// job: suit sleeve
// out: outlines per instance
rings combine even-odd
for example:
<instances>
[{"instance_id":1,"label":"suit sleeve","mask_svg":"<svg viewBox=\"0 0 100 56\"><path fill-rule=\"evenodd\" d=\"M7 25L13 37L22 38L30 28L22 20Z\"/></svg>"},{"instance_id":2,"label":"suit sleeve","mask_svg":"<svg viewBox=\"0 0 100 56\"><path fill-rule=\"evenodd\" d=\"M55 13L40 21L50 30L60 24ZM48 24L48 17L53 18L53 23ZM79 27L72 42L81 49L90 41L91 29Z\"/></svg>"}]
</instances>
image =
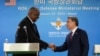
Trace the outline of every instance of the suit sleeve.
<instances>
[{"instance_id":1,"label":"suit sleeve","mask_svg":"<svg viewBox=\"0 0 100 56\"><path fill-rule=\"evenodd\" d=\"M22 26L19 27L21 28L17 30L16 34L15 38L16 36L15 42L18 43L27 43L27 36L28 34L28 41L31 43L40 43L40 50L45 49L47 49L48 45L47 43L38 38L37 34L36 36L35 34L32 30L28 28L27 31L27 35L26 35L25 31Z\"/></svg>"},{"instance_id":2,"label":"suit sleeve","mask_svg":"<svg viewBox=\"0 0 100 56\"><path fill-rule=\"evenodd\" d=\"M64 45L58 46L56 47L54 51L55 52L62 52L67 50L67 38L64 43L62 44Z\"/></svg>"},{"instance_id":3,"label":"suit sleeve","mask_svg":"<svg viewBox=\"0 0 100 56\"><path fill-rule=\"evenodd\" d=\"M40 41L40 49L42 50L43 49L47 49L48 45L49 44L41 40Z\"/></svg>"},{"instance_id":4,"label":"suit sleeve","mask_svg":"<svg viewBox=\"0 0 100 56\"><path fill-rule=\"evenodd\" d=\"M48 45L49 44L39 38L34 31L31 30L33 29L28 28L28 37L32 39L29 40L33 42L34 41L35 42L39 42L40 44L40 49L42 50L43 49L47 49Z\"/></svg>"},{"instance_id":5,"label":"suit sleeve","mask_svg":"<svg viewBox=\"0 0 100 56\"><path fill-rule=\"evenodd\" d=\"M89 47L89 43L87 34L84 30L82 33L81 31L81 39L82 51L82 55L80 56L88 56Z\"/></svg>"}]
</instances>

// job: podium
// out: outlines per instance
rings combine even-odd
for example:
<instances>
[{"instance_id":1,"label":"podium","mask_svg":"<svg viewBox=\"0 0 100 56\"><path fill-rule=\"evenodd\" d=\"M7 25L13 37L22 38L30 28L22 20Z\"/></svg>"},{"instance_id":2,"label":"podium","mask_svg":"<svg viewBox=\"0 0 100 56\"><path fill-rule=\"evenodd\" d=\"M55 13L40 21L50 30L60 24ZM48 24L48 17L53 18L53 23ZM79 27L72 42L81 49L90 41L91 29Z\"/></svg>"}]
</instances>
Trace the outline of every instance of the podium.
<instances>
[{"instance_id":1,"label":"podium","mask_svg":"<svg viewBox=\"0 0 100 56\"><path fill-rule=\"evenodd\" d=\"M29 54L30 53L37 53L37 56L38 56L39 48L39 43L4 43L4 48L5 56L8 56L9 53L15 54L14 53L16 54L27 53Z\"/></svg>"},{"instance_id":2,"label":"podium","mask_svg":"<svg viewBox=\"0 0 100 56\"><path fill-rule=\"evenodd\" d=\"M95 45L94 48L94 55L97 56L99 53L100 55L100 45Z\"/></svg>"}]
</instances>

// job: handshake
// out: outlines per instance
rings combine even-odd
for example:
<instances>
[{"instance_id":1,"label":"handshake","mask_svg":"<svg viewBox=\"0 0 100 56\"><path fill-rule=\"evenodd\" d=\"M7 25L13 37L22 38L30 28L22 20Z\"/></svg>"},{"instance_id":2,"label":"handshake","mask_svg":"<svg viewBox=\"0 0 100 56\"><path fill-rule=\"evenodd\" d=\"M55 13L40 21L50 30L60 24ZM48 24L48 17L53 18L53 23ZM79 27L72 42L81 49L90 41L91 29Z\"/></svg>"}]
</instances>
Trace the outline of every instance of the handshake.
<instances>
[{"instance_id":1,"label":"handshake","mask_svg":"<svg viewBox=\"0 0 100 56\"><path fill-rule=\"evenodd\" d=\"M56 48L55 44L51 43L53 44L49 44L49 48L50 48L54 51Z\"/></svg>"}]
</instances>

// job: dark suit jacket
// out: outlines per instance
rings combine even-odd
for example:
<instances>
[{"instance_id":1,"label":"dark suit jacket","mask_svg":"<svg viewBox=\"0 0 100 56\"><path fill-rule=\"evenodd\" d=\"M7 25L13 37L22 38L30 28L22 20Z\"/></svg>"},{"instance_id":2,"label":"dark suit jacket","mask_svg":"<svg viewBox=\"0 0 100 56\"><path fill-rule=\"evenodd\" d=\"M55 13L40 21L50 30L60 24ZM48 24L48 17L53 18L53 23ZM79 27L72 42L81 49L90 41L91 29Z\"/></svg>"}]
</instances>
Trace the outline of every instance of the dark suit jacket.
<instances>
[{"instance_id":1,"label":"dark suit jacket","mask_svg":"<svg viewBox=\"0 0 100 56\"><path fill-rule=\"evenodd\" d=\"M88 56L89 46L88 38L87 33L83 30L78 28L73 36L71 42L69 39L69 35L71 34L68 35L65 41L62 46L60 46L56 47L55 52L60 52L68 50L68 56Z\"/></svg>"},{"instance_id":2,"label":"dark suit jacket","mask_svg":"<svg viewBox=\"0 0 100 56\"><path fill-rule=\"evenodd\" d=\"M34 26L28 18L29 17L26 17L20 22L19 27L20 27L17 31L16 36L16 40L15 38L17 44L18 43L40 43L40 50L45 49L48 47L48 44L40 39L40 37L38 31L36 33L36 29L35 31ZM36 56L36 52L35 54L17 54L13 56ZM27 35L24 29L24 26L28 27L27 28ZM27 42L27 40L28 40L28 41Z\"/></svg>"}]
</instances>

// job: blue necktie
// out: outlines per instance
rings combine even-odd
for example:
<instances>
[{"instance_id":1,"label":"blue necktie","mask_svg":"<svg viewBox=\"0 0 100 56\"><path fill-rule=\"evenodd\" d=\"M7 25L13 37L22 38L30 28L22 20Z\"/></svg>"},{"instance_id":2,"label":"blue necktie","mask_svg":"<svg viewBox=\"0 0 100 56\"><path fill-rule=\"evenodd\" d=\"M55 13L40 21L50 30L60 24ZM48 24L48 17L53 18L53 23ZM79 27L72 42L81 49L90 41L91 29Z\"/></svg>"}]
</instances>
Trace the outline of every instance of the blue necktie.
<instances>
[{"instance_id":1,"label":"blue necktie","mask_svg":"<svg viewBox=\"0 0 100 56\"><path fill-rule=\"evenodd\" d=\"M35 23L33 23L33 26L36 33L38 33L38 31L37 27Z\"/></svg>"},{"instance_id":2,"label":"blue necktie","mask_svg":"<svg viewBox=\"0 0 100 56\"><path fill-rule=\"evenodd\" d=\"M37 27L35 23L33 23L34 30L38 37L40 38L40 37Z\"/></svg>"}]
</instances>

